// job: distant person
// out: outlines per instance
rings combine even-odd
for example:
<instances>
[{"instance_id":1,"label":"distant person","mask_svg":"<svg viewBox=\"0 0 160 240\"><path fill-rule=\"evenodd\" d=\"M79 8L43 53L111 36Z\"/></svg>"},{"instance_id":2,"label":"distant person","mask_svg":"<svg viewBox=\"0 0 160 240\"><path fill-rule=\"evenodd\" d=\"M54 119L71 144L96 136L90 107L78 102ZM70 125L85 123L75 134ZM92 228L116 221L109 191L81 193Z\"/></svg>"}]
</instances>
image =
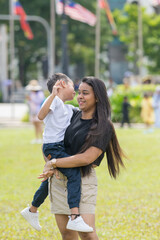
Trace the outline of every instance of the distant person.
<instances>
[{"instance_id":1,"label":"distant person","mask_svg":"<svg viewBox=\"0 0 160 240\"><path fill-rule=\"evenodd\" d=\"M131 85L130 79L133 74L131 71L126 71L124 74L123 80L123 84L125 89L128 89Z\"/></svg>"},{"instance_id":2,"label":"distant person","mask_svg":"<svg viewBox=\"0 0 160 240\"><path fill-rule=\"evenodd\" d=\"M4 82L4 86L6 87L7 91L7 102L10 102L11 101L12 89L12 80L10 79L6 79Z\"/></svg>"},{"instance_id":3,"label":"distant person","mask_svg":"<svg viewBox=\"0 0 160 240\"><path fill-rule=\"evenodd\" d=\"M148 95L150 94L145 93L141 104L141 117L144 123L145 123L146 129L144 133L148 133L153 131L153 129L151 127L154 121L154 113L152 104L152 100L150 96Z\"/></svg>"},{"instance_id":4,"label":"distant person","mask_svg":"<svg viewBox=\"0 0 160 240\"><path fill-rule=\"evenodd\" d=\"M122 116L121 127L123 127L124 123L127 123L129 127L131 127L130 122L129 111L131 106L129 102L128 103L128 98L126 95L123 100L122 107Z\"/></svg>"},{"instance_id":5,"label":"distant person","mask_svg":"<svg viewBox=\"0 0 160 240\"><path fill-rule=\"evenodd\" d=\"M29 108L29 114L30 120L33 124L35 131L35 136L36 138L31 141L32 144L41 143L42 143L43 124L38 118L37 115L38 114L42 104L45 99L44 92L43 94L42 88L39 84L37 80L31 80L28 86L26 86L26 90L28 91L26 98L28 102Z\"/></svg>"},{"instance_id":6,"label":"distant person","mask_svg":"<svg viewBox=\"0 0 160 240\"><path fill-rule=\"evenodd\" d=\"M49 159L71 156L64 152L65 150L63 141L64 139L64 133L70 122L75 110L79 110L73 106L68 104L64 104L64 102L72 100L75 96L74 85L72 80L64 74L60 73L56 73L48 80L47 84L50 95L46 100L42 106L40 110L38 115L39 119L44 120L45 126L43 137L43 152L46 157L49 156ZM71 220L70 218L67 225L67 229L83 232L93 232L93 228L87 225L83 220L79 213L79 207L81 192L81 173L80 168L60 168L59 171L65 175L68 180L67 184L68 198L68 204L71 211ZM48 195L48 179L44 181L36 192L33 198L32 205L28 207L21 211L21 215L37 230L40 231L41 229L38 218L38 209L44 201Z\"/></svg>"},{"instance_id":7,"label":"distant person","mask_svg":"<svg viewBox=\"0 0 160 240\"><path fill-rule=\"evenodd\" d=\"M152 79L151 76L147 76L149 75L145 76L142 80L142 84L147 84L147 85L152 83Z\"/></svg>"},{"instance_id":8,"label":"distant person","mask_svg":"<svg viewBox=\"0 0 160 240\"><path fill-rule=\"evenodd\" d=\"M156 89L156 90L153 96L153 105L155 116L155 126L156 128L160 128L160 87L159 85Z\"/></svg>"},{"instance_id":9,"label":"distant person","mask_svg":"<svg viewBox=\"0 0 160 240\"><path fill-rule=\"evenodd\" d=\"M76 79L75 81L74 88L75 86L75 91L79 91L78 90L80 83L80 79Z\"/></svg>"},{"instance_id":10,"label":"distant person","mask_svg":"<svg viewBox=\"0 0 160 240\"><path fill-rule=\"evenodd\" d=\"M106 85L108 97L111 97L112 96L114 91L116 87L116 83L114 82L112 78L109 78L109 79Z\"/></svg>"}]
</instances>

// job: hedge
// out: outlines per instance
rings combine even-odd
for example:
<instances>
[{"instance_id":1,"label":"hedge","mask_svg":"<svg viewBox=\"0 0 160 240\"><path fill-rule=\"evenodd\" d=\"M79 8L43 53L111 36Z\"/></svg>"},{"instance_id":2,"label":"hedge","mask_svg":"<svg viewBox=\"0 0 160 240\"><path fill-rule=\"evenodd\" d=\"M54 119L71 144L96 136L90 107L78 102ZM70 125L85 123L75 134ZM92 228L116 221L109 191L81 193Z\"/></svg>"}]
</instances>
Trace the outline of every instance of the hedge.
<instances>
[{"instance_id":1,"label":"hedge","mask_svg":"<svg viewBox=\"0 0 160 240\"><path fill-rule=\"evenodd\" d=\"M114 92L110 99L112 110L112 118L113 122L120 122L122 118L122 104L124 96L128 96L128 100L131 106L130 111L130 121L134 123L142 122L142 120L140 116L141 108L141 104L144 93L149 93L151 97L152 96L156 89L157 85L149 84L145 84L143 85L139 85L132 87L130 87L126 88L125 85L118 85L114 91Z\"/></svg>"},{"instance_id":2,"label":"hedge","mask_svg":"<svg viewBox=\"0 0 160 240\"><path fill-rule=\"evenodd\" d=\"M114 90L113 94L110 99L111 106L112 110L112 121L115 122L121 122L122 116L122 104L124 96L127 96L128 98L129 103L131 104L130 113L130 121L133 123L143 122L140 116L141 108L141 103L144 93L149 93L151 97L152 96L156 89L157 85L149 84L145 84L143 85L139 85L132 87L127 87L126 89L125 85L117 85L116 89ZM77 97L78 93L77 92L73 100L65 103L68 103L74 105L72 106L78 107ZM23 121L27 121L29 120L29 116L27 112L26 114L22 120Z\"/></svg>"}]
</instances>

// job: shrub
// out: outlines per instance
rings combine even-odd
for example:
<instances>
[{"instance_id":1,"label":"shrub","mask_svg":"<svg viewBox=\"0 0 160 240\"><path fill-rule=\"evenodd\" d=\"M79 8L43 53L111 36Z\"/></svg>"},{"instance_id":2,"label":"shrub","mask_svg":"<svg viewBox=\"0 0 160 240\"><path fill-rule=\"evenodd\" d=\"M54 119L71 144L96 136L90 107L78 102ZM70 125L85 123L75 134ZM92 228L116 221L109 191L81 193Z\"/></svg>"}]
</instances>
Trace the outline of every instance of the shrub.
<instances>
[{"instance_id":1,"label":"shrub","mask_svg":"<svg viewBox=\"0 0 160 240\"><path fill-rule=\"evenodd\" d=\"M29 122L29 112L28 110L22 118L21 121L24 122Z\"/></svg>"},{"instance_id":2,"label":"shrub","mask_svg":"<svg viewBox=\"0 0 160 240\"><path fill-rule=\"evenodd\" d=\"M122 118L122 104L124 96L127 96L128 98L129 103L131 104L130 113L130 121L134 123L141 122L142 122L140 115L141 107L141 103L144 93L148 93L152 96L155 90L156 86L157 85L149 84L150 85L143 84L145 85L140 85L133 87L129 87L127 88L123 85L118 85L110 99L112 110L112 118L113 122L120 122Z\"/></svg>"},{"instance_id":3,"label":"shrub","mask_svg":"<svg viewBox=\"0 0 160 240\"><path fill-rule=\"evenodd\" d=\"M130 113L130 121L134 123L142 122L142 120L140 116L141 107L141 103L144 93L148 93L152 96L157 86L152 84L146 85L148 84L143 84L145 85L140 85L126 88L124 85L118 85L114 91L114 92L111 98L110 99L112 111L112 121L115 122L121 122L122 116L122 104L124 96L127 96L128 98L129 103L131 104ZM74 105L72 106L78 107L77 97L78 93L77 92L73 100L72 101L68 101L65 103L69 104ZM22 120L23 121L29 121L29 115L27 112L26 114ZM48 92L44 95L47 97L48 96Z\"/></svg>"},{"instance_id":4,"label":"shrub","mask_svg":"<svg viewBox=\"0 0 160 240\"><path fill-rule=\"evenodd\" d=\"M76 107L79 107L77 100L77 96L78 94L77 92L73 100L65 102L67 103L65 104L70 104Z\"/></svg>"}]
</instances>

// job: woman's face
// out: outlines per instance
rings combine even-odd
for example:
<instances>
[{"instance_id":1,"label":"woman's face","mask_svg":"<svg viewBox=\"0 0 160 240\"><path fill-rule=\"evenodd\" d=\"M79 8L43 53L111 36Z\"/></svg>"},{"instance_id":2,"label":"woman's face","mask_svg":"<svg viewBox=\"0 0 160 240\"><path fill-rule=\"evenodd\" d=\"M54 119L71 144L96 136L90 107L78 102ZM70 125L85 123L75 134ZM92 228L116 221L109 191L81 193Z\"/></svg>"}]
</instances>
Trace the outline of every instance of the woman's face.
<instances>
[{"instance_id":1,"label":"woman's face","mask_svg":"<svg viewBox=\"0 0 160 240\"><path fill-rule=\"evenodd\" d=\"M81 110L86 112L87 111L93 111L94 113L96 105L96 100L94 92L92 87L87 84L82 82L79 87L77 99L79 106L79 107Z\"/></svg>"}]
</instances>

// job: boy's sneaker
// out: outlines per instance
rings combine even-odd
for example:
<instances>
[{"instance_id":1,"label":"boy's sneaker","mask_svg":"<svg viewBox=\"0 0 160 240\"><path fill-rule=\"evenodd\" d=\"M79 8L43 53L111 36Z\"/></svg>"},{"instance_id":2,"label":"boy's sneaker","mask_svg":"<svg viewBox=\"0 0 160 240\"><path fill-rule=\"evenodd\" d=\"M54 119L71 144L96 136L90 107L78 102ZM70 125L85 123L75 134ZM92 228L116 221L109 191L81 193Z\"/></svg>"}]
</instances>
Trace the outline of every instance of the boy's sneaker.
<instances>
[{"instance_id":1,"label":"boy's sneaker","mask_svg":"<svg viewBox=\"0 0 160 240\"><path fill-rule=\"evenodd\" d=\"M41 231L41 227L39 223L38 215L38 211L37 213L33 213L29 211L29 208L31 207L29 207L25 208L25 209L21 211L21 215L27 220L30 225L38 231Z\"/></svg>"},{"instance_id":2,"label":"boy's sneaker","mask_svg":"<svg viewBox=\"0 0 160 240\"><path fill-rule=\"evenodd\" d=\"M86 224L81 216L80 216L73 220L72 221L70 216L69 215L69 220L67 224L66 228L70 230L82 232L93 232L93 228Z\"/></svg>"}]
</instances>

